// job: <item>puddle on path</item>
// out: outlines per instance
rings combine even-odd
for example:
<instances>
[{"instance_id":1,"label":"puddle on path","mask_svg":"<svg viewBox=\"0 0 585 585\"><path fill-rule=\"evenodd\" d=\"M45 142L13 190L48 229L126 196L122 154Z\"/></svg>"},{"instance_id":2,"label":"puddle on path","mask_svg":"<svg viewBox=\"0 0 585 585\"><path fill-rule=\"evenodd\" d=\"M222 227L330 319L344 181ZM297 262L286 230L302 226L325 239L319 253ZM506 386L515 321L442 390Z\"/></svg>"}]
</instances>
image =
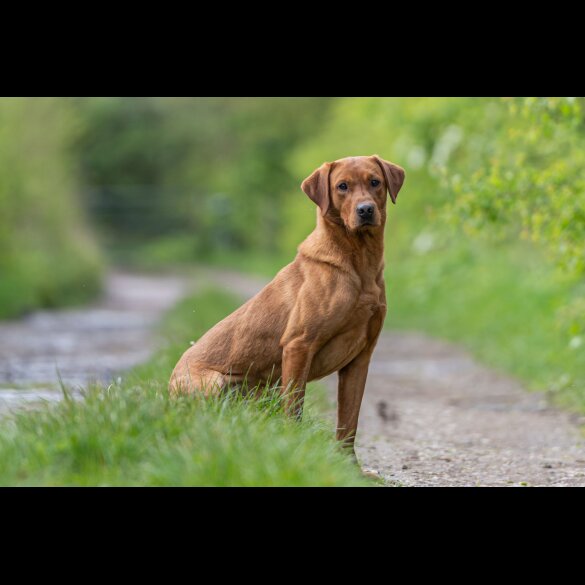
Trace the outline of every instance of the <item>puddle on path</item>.
<instances>
[{"instance_id":1,"label":"puddle on path","mask_svg":"<svg viewBox=\"0 0 585 585\"><path fill-rule=\"evenodd\" d=\"M35 312L21 319L0 322L0 412L40 400L58 400L63 397L59 385L59 375L68 388L84 386L92 382L109 383L117 374L146 360L156 347L157 341L153 328L163 314L187 293L187 280L174 276L140 275L116 272L107 277L104 297L94 305L77 309Z\"/></svg>"}]
</instances>

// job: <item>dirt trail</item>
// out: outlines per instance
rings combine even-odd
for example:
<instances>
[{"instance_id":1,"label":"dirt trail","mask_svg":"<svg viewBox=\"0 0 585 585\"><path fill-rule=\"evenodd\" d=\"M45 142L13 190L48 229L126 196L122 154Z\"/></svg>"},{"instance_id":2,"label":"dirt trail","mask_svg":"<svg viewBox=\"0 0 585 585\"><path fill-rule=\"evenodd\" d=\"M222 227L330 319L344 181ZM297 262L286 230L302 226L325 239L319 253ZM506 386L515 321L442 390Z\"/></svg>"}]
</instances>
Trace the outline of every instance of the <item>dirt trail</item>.
<instances>
[{"instance_id":1,"label":"dirt trail","mask_svg":"<svg viewBox=\"0 0 585 585\"><path fill-rule=\"evenodd\" d=\"M107 277L104 297L94 305L65 310L37 311L22 319L0 322L0 412L41 399L58 400L62 398L58 375L69 388L83 386L92 381L109 382L120 372L146 360L157 346L159 341L153 331L154 326L164 312L187 293L187 280L172 276L150 276L121 273L112 273Z\"/></svg>"},{"instance_id":2,"label":"dirt trail","mask_svg":"<svg viewBox=\"0 0 585 585\"><path fill-rule=\"evenodd\" d=\"M358 456L364 466L377 470L387 483L408 486L585 486L585 438L574 416L551 407L543 394L525 391L518 382L478 364L469 354L451 344L416 333L384 331L380 338L370 367L356 444ZM252 296L265 283L261 280L222 270L206 272L206 278L244 297ZM333 400L336 392L336 376L330 376L326 381Z\"/></svg>"}]
</instances>

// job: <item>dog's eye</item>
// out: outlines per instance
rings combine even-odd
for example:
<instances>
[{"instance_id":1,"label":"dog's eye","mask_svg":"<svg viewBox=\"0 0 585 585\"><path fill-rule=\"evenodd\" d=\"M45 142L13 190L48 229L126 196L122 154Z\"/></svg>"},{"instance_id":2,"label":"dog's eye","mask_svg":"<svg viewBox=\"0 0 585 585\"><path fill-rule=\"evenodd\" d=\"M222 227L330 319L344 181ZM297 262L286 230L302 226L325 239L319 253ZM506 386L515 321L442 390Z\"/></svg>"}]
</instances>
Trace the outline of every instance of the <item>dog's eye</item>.
<instances>
[{"instance_id":1,"label":"dog's eye","mask_svg":"<svg viewBox=\"0 0 585 585\"><path fill-rule=\"evenodd\" d=\"M371 179L371 184L373 187L377 187L380 183L380 181L375 179L373 179L372 181Z\"/></svg>"},{"instance_id":2,"label":"dog's eye","mask_svg":"<svg viewBox=\"0 0 585 585\"><path fill-rule=\"evenodd\" d=\"M347 191L348 187L347 183L343 182L338 185L338 188L342 191Z\"/></svg>"}]
</instances>

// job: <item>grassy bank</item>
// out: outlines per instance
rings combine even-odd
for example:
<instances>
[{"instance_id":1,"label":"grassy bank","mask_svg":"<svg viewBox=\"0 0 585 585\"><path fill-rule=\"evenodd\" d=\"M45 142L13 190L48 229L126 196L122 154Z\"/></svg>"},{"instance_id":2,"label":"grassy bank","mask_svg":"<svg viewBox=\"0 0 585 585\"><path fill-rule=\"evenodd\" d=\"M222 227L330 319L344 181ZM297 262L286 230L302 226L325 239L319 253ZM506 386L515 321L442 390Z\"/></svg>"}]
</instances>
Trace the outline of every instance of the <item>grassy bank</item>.
<instances>
[{"instance_id":1,"label":"grassy bank","mask_svg":"<svg viewBox=\"0 0 585 585\"><path fill-rule=\"evenodd\" d=\"M189 399L169 400L165 389L173 366L187 345L238 305L240 301L220 291L210 290L187 299L169 313L162 329L168 343L150 361L127 374L120 383L104 388L95 387L88 390L83 401L67 399L56 405L47 405L33 412L22 412L0 422L0 485L115 485L274 486L362 486L371 485L335 443L331 426L321 418L323 397L318 388L309 389L306 416L301 424L289 420L281 413L278 401L269 395L259 402L234 397L213 401L200 401Z\"/></svg>"}]
</instances>

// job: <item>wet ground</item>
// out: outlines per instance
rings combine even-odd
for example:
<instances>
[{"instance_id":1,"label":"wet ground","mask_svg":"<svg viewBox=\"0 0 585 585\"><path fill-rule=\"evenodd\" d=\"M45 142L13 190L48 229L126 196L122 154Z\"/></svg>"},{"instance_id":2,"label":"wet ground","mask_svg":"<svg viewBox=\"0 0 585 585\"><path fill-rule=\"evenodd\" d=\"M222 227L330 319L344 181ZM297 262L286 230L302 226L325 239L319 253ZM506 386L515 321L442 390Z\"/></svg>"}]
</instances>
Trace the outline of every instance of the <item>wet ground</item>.
<instances>
[{"instance_id":1,"label":"wet ground","mask_svg":"<svg viewBox=\"0 0 585 585\"><path fill-rule=\"evenodd\" d=\"M174 305L187 291L187 280L172 276L148 276L117 272L107 276L104 297L92 306L66 310L38 311L18 320L0 322L0 412L20 405L41 400L59 400L62 396L59 383L59 376L68 388L76 388L95 381L107 383L123 371L146 360L158 345L153 328L164 312Z\"/></svg>"}]
</instances>

